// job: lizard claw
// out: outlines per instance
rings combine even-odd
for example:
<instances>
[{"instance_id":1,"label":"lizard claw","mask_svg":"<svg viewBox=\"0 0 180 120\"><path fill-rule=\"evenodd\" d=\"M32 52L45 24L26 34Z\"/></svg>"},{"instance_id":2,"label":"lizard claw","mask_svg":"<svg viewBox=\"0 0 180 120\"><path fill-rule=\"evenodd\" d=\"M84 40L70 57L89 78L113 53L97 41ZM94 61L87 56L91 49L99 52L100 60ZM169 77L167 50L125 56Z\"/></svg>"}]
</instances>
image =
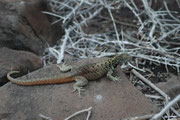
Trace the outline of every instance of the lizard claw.
<instances>
[{"instance_id":1,"label":"lizard claw","mask_svg":"<svg viewBox=\"0 0 180 120\"><path fill-rule=\"evenodd\" d=\"M121 77L114 77L113 80L115 82L120 82L121 81Z\"/></svg>"},{"instance_id":2,"label":"lizard claw","mask_svg":"<svg viewBox=\"0 0 180 120\"><path fill-rule=\"evenodd\" d=\"M72 66L68 65L66 65L65 61L61 66L59 65L55 65L61 70L59 71L65 72L70 71L72 68Z\"/></svg>"},{"instance_id":3,"label":"lizard claw","mask_svg":"<svg viewBox=\"0 0 180 120\"><path fill-rule=\"evenodd\" d=\"M82 88L84 87L82 87L74 86L74 90L72 92L78 91L79 95L80 99L81 98L81 94L80 93L86 90Z\"/></svg>"}]
</instances>

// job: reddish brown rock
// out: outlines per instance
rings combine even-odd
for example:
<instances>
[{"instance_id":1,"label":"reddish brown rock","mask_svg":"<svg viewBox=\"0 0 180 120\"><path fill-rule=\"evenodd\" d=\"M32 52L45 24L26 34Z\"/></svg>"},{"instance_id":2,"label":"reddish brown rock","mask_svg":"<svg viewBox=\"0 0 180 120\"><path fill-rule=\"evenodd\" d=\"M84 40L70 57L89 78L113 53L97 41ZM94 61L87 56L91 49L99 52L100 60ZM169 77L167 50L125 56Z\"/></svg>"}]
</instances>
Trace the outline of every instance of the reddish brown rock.
<instances>
[{"instance_id":1,"label":"reddish brown rock","mask_svg":"<svg viewBox=\"0 0 180 120\"><path fill-rule=\"evenodd\" d=\"M36 120L40 119L39 114L51 117L54 120L62 120L75 112L80 111L78 110L86 109L92 106L92 111L91 120L117 120L128 117L132 117L141 115L150 114L158 109L154 106L151 102L145 98L143 94L138 91L127 79L123 73L118 65L118 67L115 72L116 75L121 76L122 80L121 82L117 83L109 80L105 77L99 80L89 82L88 86L85 87L86 91L82 94L82 98L79 97L77 92L72 92L72 87L74 83L70 83L51 85L29 86L22 86L11 83L9 83L0 88L0 92L2 97L0 97L0 119L31 119ZM53 76L59 74L63 75L55 65L43 68L36 71L27 75L18 79L26 79L27 77L32 78L49 76ZM73 120L84 120L87 114L85 113L76 116ZM81 65L87 62L78 61L80 62L74 64L76 68L78 64ZM93 62L89 58L89 62Z\"/></svg>"},{"instance_id":2,"label":"reddish brown rock","mask_svg":"<svg viewBox=\"0 0 180 120\"><path fill-rule=\"evenodd\" d=\"M42 11L50 11L50 9L48 8L46 0L29 0L31 1L23 0L12 0L14 1L8 0L1 0L0 3L0 47L7 47L19 50L22 50L31 51L37 54L42 54L45 47L45 44L48 43L52 46L58 40L62 34L62 29L58 29L61 27L56 24L57 25L51 25L51 19L49 15L47 18L47 15L43 14Z\"/></svg>"},{"instance_id":3,"label":"reddish brown rock","mask_svg":"<svg viewBox=\"0 0 180 120\"><path fill-rule=\"evenodd\" d=\"M0 57L1 55L0 60L0 85L2 85L9 81L7 80L6 75L9 71L13 70L17 70L21 71L22 74L21 75L34 70L41 68L43 65L39 57L34 54L29 52L13 50L6 48L0 48Z\"/></svg>"}]
</instances>

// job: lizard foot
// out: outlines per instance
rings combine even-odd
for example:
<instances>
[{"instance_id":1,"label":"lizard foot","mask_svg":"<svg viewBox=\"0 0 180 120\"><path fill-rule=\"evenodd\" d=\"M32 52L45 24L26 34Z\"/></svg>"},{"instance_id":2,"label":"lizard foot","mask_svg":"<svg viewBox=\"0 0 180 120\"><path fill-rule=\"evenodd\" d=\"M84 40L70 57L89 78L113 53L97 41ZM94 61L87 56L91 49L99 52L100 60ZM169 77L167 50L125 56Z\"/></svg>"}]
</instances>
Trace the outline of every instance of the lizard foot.
<instances>
[{"instance_id":1,"label":"lizard foot","mask_svg":"<svg viewBox=\"0 0 180 120\"><path fill-rule=\"evenodd\" d=\"M73 85L74 91L78 91L79 95L80 98L81 96L80 95L81 91L85 91L85 89L83 89L83 85L84 86L88 84L88 81L85 77L81 76L76 76L75 79L76 83Z\"/></svg>"},{"instance_id":2,"label":"lizard foot","mask_svg":"<svg viewBox=\"0 0 180 120\"><path fill-rule=\"evenodd\" d=\"M79 96L81 99L81 92L85 91L86 90L82 88L84 87L73 86L74 90L72 92L78 91Z\"/></svg>"},{"instance_id":3,"label":"lizard foot","mask_svg":"<svg viewBox=\"0 0 180 120\"><path fill-rule=\"evenodd\" d=\"M72 66L68 65L67 66L65 62L61 65L63 66L57 65L56 66L61 70L59 71L65 72L70 71L72 68Z\"/></svg>"},{"instance_id":4,"label":"lizard foot","mask_svg":"<svg viewBox=\"0 0 180 120\"><path fill-rule=\"evenodd\" d=\"M121 77L114 77L111 79L115 82L120 82L122 80Z\"/></svg>"},{"instance_id":5,"label":"lizard foot","mask_svg":"<svg viewBox=\"0 0 180 120\"><path fill-rule=\"evenodd\" d=\"M109 70L107 74L107 77L111 80L116 82L120 82L121 80L121 78L116 76L117 77L112 76L113 70L111 70L115 68L113 68Z\"/></svg>"}]
</instances>

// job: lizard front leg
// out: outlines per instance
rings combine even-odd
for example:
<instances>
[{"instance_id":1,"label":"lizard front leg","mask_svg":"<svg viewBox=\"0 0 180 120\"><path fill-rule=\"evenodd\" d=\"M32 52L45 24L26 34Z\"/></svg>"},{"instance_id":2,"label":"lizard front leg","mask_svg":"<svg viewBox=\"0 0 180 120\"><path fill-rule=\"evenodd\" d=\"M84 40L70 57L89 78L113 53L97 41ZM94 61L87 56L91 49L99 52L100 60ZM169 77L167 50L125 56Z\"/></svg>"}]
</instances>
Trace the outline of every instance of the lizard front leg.
<instances>
[{"instance_id":1,"label":"lizard front leg","mask_svg":"<svg viewBox=\"0 0 180 120\"><path fill-rule=\"evenodd\" d=\"M85 77L81 76L76 76L75 79L76 82L73 86L74 90L72 91L78 91L79 95L79 97L81 97L80 93L82 93L80 92L86 90L82 88L89 83L88 82L88 81Z\"/></svg>"},{"instance_id":2,"label":"lizard front leg","mask_svg":"<svg viewBox=\"0 0 180 120\"><path fill-rule=\"evenodd\" d=\"M111 80L116 82L121 80L121 78L120 77L116 77L112 76L114 69L114 67L111 67L111 70L110 68L107 74L107 77Z\"/></svg>"},{"instance_id":3,"label":"lizard front leg","mask_svg":"<svg viewBox=\"0 0 180 120\"><path fill-rule=\"evenodd\" d=\"M56 65L60 70L60 71L64 72L68 72L68 71L72 70L72 66L68 65L67 66L65 62L61 65L63 66L57 65Z\"/></svg>"}]
</instances>

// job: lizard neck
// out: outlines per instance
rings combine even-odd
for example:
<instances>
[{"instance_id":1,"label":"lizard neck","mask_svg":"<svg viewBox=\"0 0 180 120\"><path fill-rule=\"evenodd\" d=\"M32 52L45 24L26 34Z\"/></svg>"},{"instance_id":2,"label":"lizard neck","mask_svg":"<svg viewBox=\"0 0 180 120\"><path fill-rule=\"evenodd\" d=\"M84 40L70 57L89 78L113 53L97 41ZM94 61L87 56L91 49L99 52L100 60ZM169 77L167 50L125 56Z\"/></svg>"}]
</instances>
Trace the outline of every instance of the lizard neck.
<instances>
[{"instance_id":1,"label":"lizard neck","mask_svg":"<svg viewBox=\"0 0 180 120\"><path fill-rule=\"evenodd\" d=\"M128 55L126 54L120 54L122 55L117 55L112 58L111 59L113 67L117 67L117 65L121 65L125 62L128 61Z\"/></svg>"},{"instance_id":2,"label":"lizard neck","mask_svg":"<svg viewBox=\"0 0 180 120\"><path fill-rule=\"evenodd\" d=\"M111 57L112 65L115 69L119 63L121 66L122 63L118 56L117 55L115 56L112 58Z\"/></svg>"}]
</instances>

